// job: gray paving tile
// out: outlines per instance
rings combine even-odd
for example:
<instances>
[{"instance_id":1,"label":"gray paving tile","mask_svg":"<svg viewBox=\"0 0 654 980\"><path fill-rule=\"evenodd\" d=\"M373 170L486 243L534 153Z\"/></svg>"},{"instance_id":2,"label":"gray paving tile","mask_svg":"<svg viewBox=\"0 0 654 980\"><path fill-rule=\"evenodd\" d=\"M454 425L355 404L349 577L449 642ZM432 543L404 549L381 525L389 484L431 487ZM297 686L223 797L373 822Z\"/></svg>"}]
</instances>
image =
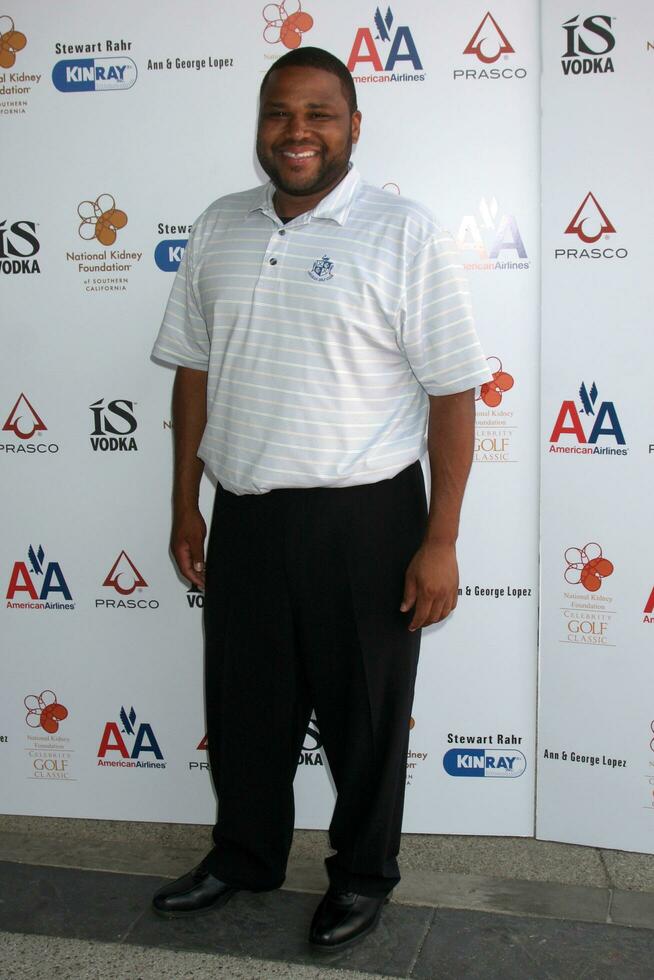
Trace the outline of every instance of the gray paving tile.
<instances>
[{"instance_id":1,"label":"gray paving tile","mask_svg":"<svg viewBox=\"0 0 654 980\"><path fill-rule=\"evenodd\" d=\"M650 932L604 925L449 910L438 910L411 977L419 980L501 980L640 980L651 980L654 945Z\"/></svg>"},{"instance_id":2,"label":"gray paving tile","mask_svg":"<svg viewBox=\"0 0 654 980\"><path fill-rule=\"evenodd\" d=\"M0 932L0 960L3 980L73 980L105 978L109 980L231 980L376 980L380 975L332 968L325 970L310 966L300 966L249 957L184 952L98 942Z\"/></svg>"},{"instance_id":3,"label":"gray paving tile","mask_svg":"<svg viewBox=\"0 0 654 980\"><path fill-rule=\"evenodd\" d=\"M390 903L385 908L378 928L358 945L340 952L327 954L312 950L307 941L310 922L318 901L316 896L281 890L275 892L254 894L243 892L237 893L225 907L198 918L164 920L152 913L140 919L126 941L131 944L226 954L254 955L270 960L280 960L294 964L314 965L326 970L335 967L381 974L385 976L406 977L416 957L433 913L432 909L408 907Z\"/></svg>"},{"instance_id":4,"label":"gray paving tile","mask_svg":"<svg viewBox=\"0 0 654 980\"><path fill-rule=\"evenodd\" d=\"M135 920L147 907L152 892L159 886L161 879L142 876L134 876L33 866L0 862L0 930L112 941L121 939Z\"/></svg>"},{"instance_id":5,"label":"gray paving tile","mask_svg":"<svg viewBox=\"0 0 654 980\"><path fill-rule=\"evenodd\" d=\"M654 929L654 895L646 893L615 890L613 894L613 898L611 906L611 921L616 924L626 926Z\"/></svg>"},{"instance_id":6,"label":"gray paving tile","mask_svg":"<svg viewBox=\"0 0 654 980\"><path fill-rule=\"evenodd\" d=\"M408 871L393 894L397 900L409 904L462 909L575 919L592 922L606 922L609 899L609 889L545 882L505 880L488 876L451 874L428 871Z\"/></svg>"},{"instance_id":7,"label":"gray paving tile","mask_svg":"<svg viewBox=\"0 0 654 980\"><path fill-rule=\"evenodd\" d=\"M654 892L654 855L629 852L602 850L601 854L609 876L611 885L617 889Z\"/></svg>"}]
</instances>

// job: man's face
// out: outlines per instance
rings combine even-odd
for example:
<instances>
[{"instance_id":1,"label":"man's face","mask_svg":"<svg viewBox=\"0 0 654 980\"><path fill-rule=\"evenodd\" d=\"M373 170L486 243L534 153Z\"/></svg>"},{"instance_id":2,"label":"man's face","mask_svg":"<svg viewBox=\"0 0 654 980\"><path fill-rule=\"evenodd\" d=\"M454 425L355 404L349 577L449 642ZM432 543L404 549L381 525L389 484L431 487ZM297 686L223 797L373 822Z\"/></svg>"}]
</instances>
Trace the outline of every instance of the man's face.
<instances>
[{"instance_id":1,"label":"man's face","mask_svg":"<svg viewBox=\"0 0 654 980\"><path fill-rule=\"evenodd\" d=\"M330 189L344 176L350 157L353 143L359 139L360 112L352 114L338 76L320 69L303 67L286 67L272 73L262 93L257 136L257 156L262 167L280 191L293 196L310 196Z\"/></svg>"}]
</instances>

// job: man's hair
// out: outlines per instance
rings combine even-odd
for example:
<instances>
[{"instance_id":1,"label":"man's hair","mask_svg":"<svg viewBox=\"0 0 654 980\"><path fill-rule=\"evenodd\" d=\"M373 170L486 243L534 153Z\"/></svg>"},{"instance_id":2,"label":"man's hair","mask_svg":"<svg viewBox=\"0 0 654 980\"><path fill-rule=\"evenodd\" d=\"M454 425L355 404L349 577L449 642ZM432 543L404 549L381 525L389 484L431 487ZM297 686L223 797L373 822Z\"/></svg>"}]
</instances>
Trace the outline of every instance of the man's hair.
<instances>
[{"instance_id":1,"label":"man's hair","mask_svg":"<svg viewBox=\"0 0 654 980\"><path fill-rule=\"evenodd\" d=\"M357 112L357 101L355 85L351 74L346 65L335 56L327 51L316 47L302 47L290 51L276 60L266 73L262 81L260 89L260 98L262 97L264 89L271 74L276 71L288 67L306 67L319 69L335 75L339 78L346 99L349 105L351 113Z\"/></svg>"}]
</instances>

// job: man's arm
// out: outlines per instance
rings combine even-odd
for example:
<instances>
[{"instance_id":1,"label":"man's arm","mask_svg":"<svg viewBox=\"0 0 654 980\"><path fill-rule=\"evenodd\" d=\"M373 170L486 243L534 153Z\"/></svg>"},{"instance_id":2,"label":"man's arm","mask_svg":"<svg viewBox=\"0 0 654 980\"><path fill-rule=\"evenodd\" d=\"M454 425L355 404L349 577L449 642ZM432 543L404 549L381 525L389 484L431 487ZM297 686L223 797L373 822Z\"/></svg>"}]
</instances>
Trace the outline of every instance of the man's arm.
<instances>
[{"instance_id":1,"label":"man's arm","mask_svg":"<svg viewBox=\"0 0 654 980\"><path fill-rule=\"evenodd\" d=\"M474 389L456 394L443 396L430 396L428 443L431 477L431 494L428 523L423 543L413 558L406 572L404 598L400 609L405 612L415 605L414 614L408 629L413 630L441 621L457 606L459 581L456 551L460 512L465 488L473 456L475 424Z\"/></svg>"},{"instance_id":2,"label":"man's arm","mask_svg":"<svg viewBox=\"0 0 654 980\"><path fill-rule=\"evenodd\" d=\"M206 534L206 525L199 509L199 488L204 464L196 455L206 424L207 372L178 366L176 373L173 391L174 468L172 550L179 569L183 576L200 588L204 588L204 541Z\"/></svg>"}]
</instances>

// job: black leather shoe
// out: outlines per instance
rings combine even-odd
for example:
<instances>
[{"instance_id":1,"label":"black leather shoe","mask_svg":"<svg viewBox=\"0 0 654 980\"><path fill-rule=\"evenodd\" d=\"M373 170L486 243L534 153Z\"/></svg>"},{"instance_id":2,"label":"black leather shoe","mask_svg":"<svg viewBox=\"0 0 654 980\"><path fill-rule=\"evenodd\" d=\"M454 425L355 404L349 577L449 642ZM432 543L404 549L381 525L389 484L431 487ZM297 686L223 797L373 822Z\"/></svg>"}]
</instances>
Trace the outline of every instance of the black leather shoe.
<instances>
[{"instance_id":1,"label":"black leather shoe","mask_svg":"<svg viewBox=\"0 0 654 980\"><path fill-rule=\"evenodd\" d=\"M330 888L321 901L315 912L310 929L309 941L314 948L327 951L339 950L355 943L374 930L378 923L383 905L389 901L389 897L370 897L348 892L339 891Z\"/></svg>"},{"instance_id":2,"label":"black leather shoe","mask_svg":"<svg viewBox=\"0 0 654 980\"><path fill-rule=\"evenodd\" d=\"M163 886L153 897L152 906L155 912L166 917L172 917L197 914L210 911L223 905L239 890L221 881L209 872L202 863L191 871L174 881Z\"/></svg>"}]
</instances>

